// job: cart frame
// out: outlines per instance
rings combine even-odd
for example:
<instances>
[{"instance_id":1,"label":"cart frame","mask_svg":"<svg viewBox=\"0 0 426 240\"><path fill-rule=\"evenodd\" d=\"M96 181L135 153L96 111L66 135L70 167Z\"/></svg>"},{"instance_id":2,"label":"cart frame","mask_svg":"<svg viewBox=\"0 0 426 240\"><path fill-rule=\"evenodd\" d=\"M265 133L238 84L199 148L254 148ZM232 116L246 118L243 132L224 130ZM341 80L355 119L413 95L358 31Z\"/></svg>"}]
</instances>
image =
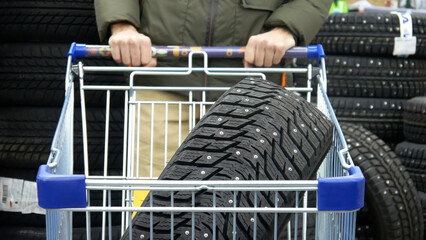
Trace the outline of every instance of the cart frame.
<instances>
[{"instance_id":1,"label":"cart frame","mask_svg":"<svg viewBox=\"0 0 426 240\"><path fill-rule=\"evenodd\" d=\"M316 69L310 65L304 68L208 68L208 51L191 50L188 55L188 68L110 67L85 66L80 62L76 63L77 58L83 58L94 49L106 48L103 46L89 46L73 43L69 52L65 79L66 85L65 101L54 137L48 162L40 167L37 177L39 205L47 210L47 239L72 239L72 212L86 212L87 239L91 238L90 213L95 212L102 212L102 239L106 239L107 229L111 240L111 212L122 212L122 234L128 227L131 231L132 212L138 211L157 212L188 212L194 214L200 212L217 213L221 212L238 213L245 212L253 214L252 223L257 227L257 214L271 213L275 215L274 239L277 239L277 219L279 213L295 213L294 225L288 227L288 238L298 239L298 215L302 215L302 239L306 239L307 214L316 214L316 238L321 239L355 239L356 211L364 205L364 177L359 168L355 166L349 154L346 142L326 93L326 81L325 56L320 45L297 49L295 57L307 57L316 59L320 67ZM318 173L318 180L282 181L155 181L139 178L133 174L134 136L129 136L135 131L136 125L127 119L134 119L137 113L135 109L137 102L135 98L135 90L158 90L177 91L186 90L190 92L223 91L229 88L216 87L148 87L134 86L133 81L134 77L140 75L188 75L195 71L202 71L209 75L254 76L266 79L264 72L283 72L302 73L307 75L307 87L286 89L306 93L307 100L311 102L312 82L313 76L317 77L318 83L317 107L330 118L334 125L333 144ZM189 191L193 193L192 201L194 201L196 191L207 190L214 192L221 191L231 191L235 194L240 191L269 191L273 192L286 191L304 192L302 207L298 198L294 207L286 208L279 207L271 208L245 208L237 207L235 198L233 207L175 207L171 198L171 207L154 207L151 202L149 207L133 207L132 197L135 190L162 191ZM104 174L100 176L92 176L89 172L88 142L86 120L85 91L106 91L105 148ZM123 176L108 176L108 138L110 101L111 91L125 91L124 137L123 152ZM79 78L81 103L85 174L73 174L73 151L74 79L75 75ZM100 72L130 72L129 86L101 86L85 85L84 80L85 73ZM91 205L89 191L103 191L103 204L95 206ZM122 193L122 206L111 206L111 195L113 191ZM204 67L193 67L192 58L201 55L204 59ZM207 101L204 94L201 100L197 102L190 98L189 103L193 105L205 106L213 103ZM308 194L316 194L317 202L315 207L308 207ZM194 221L188 235L194 239ZM200 108L201 116L206 112ZM173 236L173 223L170 234ZM151 230L150 239L154 236ZM195 126L195 120L190 125ZM213 231L213 240L216 236ZM296 230L292 234L291 229Z\"/></svg>"}]
</instances>

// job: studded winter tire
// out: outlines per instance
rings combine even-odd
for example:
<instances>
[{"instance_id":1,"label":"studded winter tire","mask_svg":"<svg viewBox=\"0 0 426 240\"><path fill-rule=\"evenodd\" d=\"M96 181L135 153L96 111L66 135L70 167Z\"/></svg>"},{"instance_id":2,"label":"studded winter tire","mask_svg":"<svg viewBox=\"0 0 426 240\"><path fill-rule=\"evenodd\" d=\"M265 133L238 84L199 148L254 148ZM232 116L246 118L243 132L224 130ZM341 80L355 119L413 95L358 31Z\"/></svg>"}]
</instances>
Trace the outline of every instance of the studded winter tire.
<instances>
[{"instance_id":1,"label":"studded winter tire","mask_svg":"<svg viewBox=\"0 0 426 240\"><path fill-rule=\"evenodd\" d=\"M392 239L397 240L401 239L423 240L423 221L422 210L417 192L413 183L401 162L395 154L385 143L374 134L358 125L342 123L341 126L349 147L350 154L355 164L360 167L366 179L365 198L365 208L358 215L357 223L361 226L368 226L373 229L370 232L372 235L365 239Z\"/></svg>"},{"instance_id":2,"label":"studded winter tire","mask_svg":"<svg viewBox=\"0 0 426 240\"><path fill-rule=\"evenodd\" d=\"M322 44L326 53L331 54L341 54L387 56L392 56L394 47L394 38L400 36L400 25L397 15L386 13L360 13L353 12L345 14L331 14L327 19L312 43L315 44ZM426 56L426 38L425 27L426 19L424 14L412 14L413 26L413 36L417 36L416 47L416 56Z\"/></svg>"},{"instance_id":3,"label":"studded winter tire","mask_svg":"<svg viewBox=\"0 0 426 240\"><path fill-rule=\"evenodd\" d=\"M416 186L418 191L426 192L426 144L418 144L405 141L396 145L395 152L402 162L405 167L409 173L411 178Z\"/></svg>"},{"instance_id":4,"label":"studded winter tire","mask_svg":"<svg viewBox=\"0 0 426 240\"><path fill-rule=\"evenodd\" d=\"M96 44L100 42L97 32L95 14L93 1L87 0L39 0L35 1L25 0L17 0L13 1L0 1L0 27L4 36L0 41L3 42L42 42L69 43L73 41Z\"/></svg>"},{"instance_id":5,"label":"studded winter tire","mask_svg":"<svg viewBox=\"0 0 426 240\"><path fill-rule=\"evenodd\" d=\"M403 122L404 135L407 141L410 141L416 143L422 144L426 144L426 96L419 96L406 101L404 105Z\"/></svg>"},{"instance_id":6,"label":"studded winter tire","mask_svg":"<svg viewBox=\"0 0 426 240\"><path fill-rule=\"evenodd\" d=\"M424 222L424 226L426 226L426 192L418 192L420 198L422 203L423 215Z\"/></svg>"},{"instance_id":7,"label":"studded winter tire","mask_svg":"<svg viewBox=\"0 0 426 240\"><path fill-rule=\"evenodd\" d=\"M361 124L365 128L372 132L381 139L387 141L403 141L403 121L402 119L404 99L367 98L330 97L330 100L336 114L340 122Z\"/></svg>"},{"instance_id":8,"label":"studded winter tire","mask_svg":"<svg viewBox=\"0 0 426 240\"><path fill-rule=\"evenodd\" d=\"M310 103L290 92L268 81L256 79L245 79L225 93L199 122L183 143L158 179L165 180L295 180L315 178L317 169L328 151L332 140L332 123ZM216 229L217 239L231 239L233 235L232 231L233 213L216 213L216 226L213 226L211 213L195 213L195 232L191 233L191 213L174 213L174 239L185 239L194 234L196 239L212 238L212 228ZM152 231L155 239L170 239L171 213L153 213L152 221L153 225ZM253 239L253 214L237 213L235 218L237 239ZM139 212L133 220L133 238L150 238L150 213ZM274 214L258 214L257 237L269 239L274 228ZM152 192L152 197L145 200L142 206L148 206L152 200L153 206L170 206L170 193L160 192ZM206 191L195 192L195 206L212 206L212 192ZM191 206L191 193L179 191L173 193L174 206ZM236 195L236 206L241 207L253 207L253 192L241 192ZM233 192L221 192L216 194L216 206L221 207L232 206L229 200L233 198ZM274 206L274 193L258 192L258 206ZM295 203L295 193L279 192L279 206L289 206ZM279 215L280 230L291 214ZM129 238L129 232L125 232L124 239Z\"/></svg>"},{"instance_id":9,"label":"studded winter tire","mask_svg":"<svg viewBox=\"0 0 426 240\"><path fill-rule=\"evenodd\" d=\"M25 107L0 107L0 149L0 167L13 168L26 168L37 169L39 165L47 163L54 134L60 114L61 108ZM89 143L88 150L90 158L89 164L90 170L96 170L103 169L104 165L105 141L105 123L106 115L104 108L87 108L86 113L87 127ZM123 109L117 108L111 108L109 116L109 141L108 150L109 169L122 169L124 113ZM74 141L74 170L79 170L83 169L83 157L81 117L81 109L75 108Z\"/></svg>"},{"instance_id":10,"label":"studded winter tire","mask_svg":"<svg viewBox=\"0 0 426 240\"><path fill-rule=\"evenodd\" d=\"M46 227L19 226L1 225L0 230L2 233L2 239L24 239L39 240L43 240L47 239L46 232ZM66 236L64 237L70 237L70 239L77 239L82 240L87 238L86 228L84 226L78 228L74 227L72 231L72 236ZM114 225L111 227L112 233L109 237L110 232L108 226L105 234L105 239L118 239L120 232L120 226ZM103 231L102 227L91 227L91 239L102 239L102 231ZM61 235L59 236L63 236L65 235Z\"/></svg>"},{"instance_id":11,"label":"studded winter tire","mask_svg":"<svg viewBox=\"0 0 426 240\"><path fill-rule=\"evenodd\" d=\"M5 43L0 45L0 88L0 106L26 106L49 107L62 107L64 101L65 91L65 76L67 61L66 55L70 46L69 44L45 43ZM85 75L85 84L100 85L123 85L127 84L122 73L93 73ZM106 91L86 91L85 99L86 101L86 107L106 106ZM117 107L124 107L124 91L111 91L111 105ZM112 60L98 59L88 59L83 61L86 65L105 66L117 66ZM80 103L79 86L78 78L75 76L75 100L77 107Z\"/></svg>"},{"instance_id":12,"label":"studded winter tire","mask_svg":"<svg viewBox=\"0 0 426 240\"><path fill-rule=\"evenodd\" d=\"M326 62L327 69L328 89L327 93L329 96L344 97L392 98L410 98L421 95L426 91L426 62L422 59L408 59L385 57L361 56L339 55L327 55ZM309 61L305 59L297 59L295 65L299 67L308 65ZM296 78L296 83L305 84L306 78L302 81Z\"/></svg>"}]
</instances>

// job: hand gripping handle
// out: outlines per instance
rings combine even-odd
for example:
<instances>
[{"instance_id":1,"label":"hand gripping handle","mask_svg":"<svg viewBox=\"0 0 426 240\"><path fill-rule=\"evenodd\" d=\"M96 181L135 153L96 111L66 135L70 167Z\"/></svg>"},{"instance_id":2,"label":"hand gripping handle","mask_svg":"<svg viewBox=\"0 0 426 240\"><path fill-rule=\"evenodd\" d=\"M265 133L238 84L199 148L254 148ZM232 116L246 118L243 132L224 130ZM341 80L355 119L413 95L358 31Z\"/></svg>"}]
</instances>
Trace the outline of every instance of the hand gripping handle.
<instances>
[{"instance_id":1,"label":"hand gripping handle","mask_svg":"<svg viewBox=\"0 0 426 240\"><path fill-rule=\"evenodd\" d=\"M206 52L210 58L244 58L245 47L233 46L228 47L216 46L211 46L207 47L203 46L152 46L152 53L153 57L161 58L162 57L187 57L190 52L199 51ZM95 57L111 57L111 48L107 45L89 45L76 43L72 43L68 55L73 57L74 63L78 58ZM293 47L287 51L284 57L287 58L303 58L316 59L318 61L325 56L322 45L311 45L313 46L301 47Z\"/></svg>"}]
</instances>

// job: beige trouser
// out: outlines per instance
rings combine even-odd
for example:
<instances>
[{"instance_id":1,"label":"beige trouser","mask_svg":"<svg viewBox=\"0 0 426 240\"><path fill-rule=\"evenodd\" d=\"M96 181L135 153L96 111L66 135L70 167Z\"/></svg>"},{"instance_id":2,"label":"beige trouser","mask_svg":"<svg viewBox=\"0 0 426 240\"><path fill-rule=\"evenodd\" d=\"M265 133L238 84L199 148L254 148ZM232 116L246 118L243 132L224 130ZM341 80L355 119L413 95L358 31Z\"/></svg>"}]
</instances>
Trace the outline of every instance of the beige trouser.
<instances>
[{"instance_id":1,"label":"beige trouser","mask_svg":"<svg viewBox=\"0 0 426 240\"><path fill-rule=\"evenodd\" d=\"M137 105L135 115L140 118L136 120L135 129L139 132L139 136L135 135L135 147L136 151L135 166L136 176L147 178L154 178L159 176L166 165L188 134L190 129L189 124L193 125L194 120L198 121L200 114L200 105L195 106L187 103L189 98L175 93L163 91L137 91L136 96L136 100L141 104ZM152 101L161 102L153 104ZM190 114L195 116L190 119Z\"/></svg>"}]
</instances>

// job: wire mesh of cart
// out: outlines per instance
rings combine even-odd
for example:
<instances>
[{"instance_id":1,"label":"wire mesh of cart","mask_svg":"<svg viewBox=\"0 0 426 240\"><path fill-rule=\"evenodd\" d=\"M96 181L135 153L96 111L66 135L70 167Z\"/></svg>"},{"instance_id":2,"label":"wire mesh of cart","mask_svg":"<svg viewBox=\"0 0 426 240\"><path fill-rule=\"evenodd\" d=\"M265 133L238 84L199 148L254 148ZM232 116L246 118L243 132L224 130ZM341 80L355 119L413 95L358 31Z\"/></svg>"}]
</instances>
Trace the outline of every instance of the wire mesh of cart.
<instances>
[{"instance_id":1,"label":"wire mesh of cart","mask_svg":"<svg viewBox=\"0 0 426 240\"><path fill-rule=\"evenodd\" d=\"M245 48L235 47L153 47L153 55L159 57L170 55L188 56L188 67L130 67L86 66L77 59L94 56L107 56L111 54L109 47L73 43L69 51L65 80L66 90L64 105L54 137L49 158L46 165L40 166L37 177L39 205L46 209L47 239L73 239L73 214L80 213L84 216L87 239L116 239L129 232L128 239L134 239L132 221L135 213L145 212L148 219L146 233L138 235L138 239L159 239L153 225L166 224L168 231L161 236L166 239L349 239L355 239L356 212L364 205L364 178L359 168L353 164L343 135L326 94L326 82L325 55L321 46L296 47L288 51L285 57L310 58L316 60L319 67L314 67L310 64L305 68L208 68L208 58L213 57L242 57ZM331 147L316 175L316 180L205 180L157 180L159 173L155 170L166 167L175 150L168 147L175 144L177 148L214 103L206 97L210 92L223 93L230 87L180 87L138 86L134 85L134 78L141 75L188 75L196 71L203 72L208 75L247 76L265 79L265 72L288 72L305 75L307 80L306 87L290 87L286 89L298 93L311 102L314 82L318 86L315 106L329 118L333 125L333 138ZM91 135L88 129L87 117L90 111L85 104L85 95L92 90L105 93L103 149L104 153L98 171L91 170ZM122 140L119 147L123 152L120 158L119 171L110 171L111 159L110 140L112 132L111 113L111 95L117 92L123 93ZM87 84L84 79L87 75L98 72L117 73L129 73L128 86ZM75 154L74 118L77 108L81 117L81 126L84 173L73 174ZM186 91L184 99L152 100L138 97L154 90L154 97L161 92ZM154 205L151 197L154 192L169 192L169 205ZM195 204L199 192L211 192L211 204L206 207ZM202 213L208 213L213 221L204 224L210 230L200 233L197 218ZM222 236L217 229L224 223L217 216L225 213L229 218L229 236ZM190 216L184 231L178 233L177 224L173 222L182 212ZM283 206L279 204L281 192L294 192L293 206ZM264 220L264 216L272 220L268 232L259 238L259 225ZM240 193L251 192L251 206L242 206L238 204ZM161 123L162 134L154 132L155 112L161 112L164 119ZM187 205L181 206L173 196L178 191L188 192ZM241 221L250 226L250 233L238 232L237 219L242 216L247 217ZM265 193L272 195L273 202L264 207L257 197ZM74 82L78 82L81 106L74 106ZM220 192L229 192L231 197L226 205L218 205ZM154 220L155 213L169 216L169 222L161 223ZM193 57L204 58L204 67L193 67ZM178 129L172 138L167 134L172 128ZM150 112L144 120L142 106ZM279 224L283 214L287 216L284 225ZM99 221L98 231L94 232L94 221ZM165 119L173 119L175 126Z\"/></svg>"}]
</instances>

